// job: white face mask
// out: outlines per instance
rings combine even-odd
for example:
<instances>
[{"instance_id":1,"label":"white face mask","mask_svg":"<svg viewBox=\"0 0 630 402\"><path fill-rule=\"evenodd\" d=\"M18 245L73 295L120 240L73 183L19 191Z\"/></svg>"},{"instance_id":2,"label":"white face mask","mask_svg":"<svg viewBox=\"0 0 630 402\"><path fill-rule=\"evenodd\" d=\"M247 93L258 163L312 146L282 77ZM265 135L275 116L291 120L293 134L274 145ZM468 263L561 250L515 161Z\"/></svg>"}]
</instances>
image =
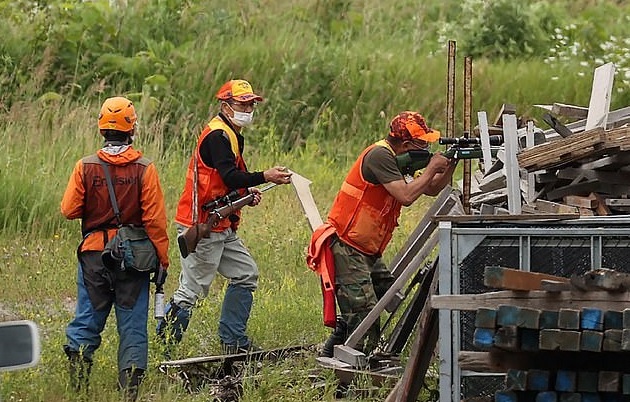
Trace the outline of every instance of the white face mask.
<instances>
[{"instance_id":1,"label":"white face mask","mask_svg":"<svg viewBox=\"0 0 630 402\"><path fill-rule=\"evenodd\" d=\"M253 121L253 112L250 112L250 113L234 111L234 115L232 119L233 122L237 125L241 127L245 127L251 125Z\"/></svg>"},{"instance_id":2,"label":"white face mask","mask_svg":"<svg viewBox=\"0 0 630 402\"><path fill-rule=\"evenodd\" d=\"M246 112L241 112L235 111L232 107L228 105L233 112L233 116L231 119L234 124L240 127L245 127L251 125L253 121L253 111L248 113Z\"/></svg>"}]
</instances>

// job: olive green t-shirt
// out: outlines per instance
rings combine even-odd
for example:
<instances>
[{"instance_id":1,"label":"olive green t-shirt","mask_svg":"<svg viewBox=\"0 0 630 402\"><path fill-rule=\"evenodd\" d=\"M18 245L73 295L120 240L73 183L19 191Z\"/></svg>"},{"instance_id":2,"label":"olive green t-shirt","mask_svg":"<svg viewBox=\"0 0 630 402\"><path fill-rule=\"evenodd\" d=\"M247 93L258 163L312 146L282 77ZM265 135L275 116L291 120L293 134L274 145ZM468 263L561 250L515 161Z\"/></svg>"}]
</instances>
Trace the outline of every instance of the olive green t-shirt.
<instances>
[{"instance_id":1,"label":"olive green t-shirt","mask_svg":"<svg viewBox=\"0 0 630 402\"><path fill-rule=\"evenodd\" d=\"M384 184L399 180L404 180L404 179L397 165L394 154L387 148L382 146L376 146L365 155L362 167L362 172L363 176L369 183L376 184Z\"/></svg>"}]
</instances>

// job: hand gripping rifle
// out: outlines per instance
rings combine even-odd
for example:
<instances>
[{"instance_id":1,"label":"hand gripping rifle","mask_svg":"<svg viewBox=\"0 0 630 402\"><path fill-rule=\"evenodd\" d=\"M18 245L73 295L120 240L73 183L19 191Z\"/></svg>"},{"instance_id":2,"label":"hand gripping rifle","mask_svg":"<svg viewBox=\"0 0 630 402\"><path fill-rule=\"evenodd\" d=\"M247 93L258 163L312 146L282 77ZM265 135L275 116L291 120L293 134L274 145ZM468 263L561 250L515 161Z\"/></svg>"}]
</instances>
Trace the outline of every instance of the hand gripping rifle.
<instances>
[{"instance_id":1,"label":"hand gripping rifle","mask_svg":"<svg viewBox=\"0 0 630 402\"><path fill-rule=\"evenodd\" d=\"M481 145L481 139L477 137L463 137L455 138L441 137L438 144L445 145L451 145L442 155L450 159L478 159L483 157ZM397 164L402 174L413 176L415 172L426 167L433 155L430 151L423 149L416 149L396 156ZM499 135L490 135L489 140L491 146L497 146L503 144L503 136ZM497 148L491 148L491 155L496 156Z\"/></svg>"},{"instance_id":2,"label":"hand gripping rifle","mask_svg":"<svg viewBox=\"0 0 630 402\"><path fill-rule=\"evenodd\" d=\"M178 246L182 257L186 258L190 253L194 253L198 242L204 237L209 237L213 227L215 227L221 219L228 217L245 206L250 204L254 199L255 193L249 193L243 196L235 190L228 194L203 205L201 210L210 211L206 223L197 223L186 229L177 237ZM272 183L259 189L262 193L278 185Z\"/></svg>"}]
</instances>

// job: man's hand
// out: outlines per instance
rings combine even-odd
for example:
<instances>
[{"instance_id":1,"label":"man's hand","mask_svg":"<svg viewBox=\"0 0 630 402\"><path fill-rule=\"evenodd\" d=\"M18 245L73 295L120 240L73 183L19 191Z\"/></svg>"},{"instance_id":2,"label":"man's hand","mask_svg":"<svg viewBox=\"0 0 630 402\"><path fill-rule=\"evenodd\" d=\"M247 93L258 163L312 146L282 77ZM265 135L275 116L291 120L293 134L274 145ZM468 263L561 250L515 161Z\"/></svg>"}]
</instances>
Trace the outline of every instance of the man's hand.
<instances>
[{"instance_id":1,"label":"man's hand","mask_svg":"<svg viewBox=\"0 0 630 402\"><path fill-rule=\"evenodd\" d=\"M281 166L277 166L267 170L263 172L264 177L267 182L271 182L277 184L289 184L291 179L291 174L286 167Z\"/></svg>"},{"instance_id":2,"label":"man's hand","mask_svg":"<svg viewBox=\"0 0 630 402\"><path fill-rule=\"evenodd\" d=\"M425 174L428 171L434 173L443 173L449 168L450 164L450 160L441 154L436 152L431 158L425 170Z\"/></svg>"},{"instance_id":3,"label":"man's hand","mask_svg":"<svg viewBox=\"0 0 630 402\"><path fill-rule=\"evenodd\" d=\"M164 284L166 280L167 276L167 271L164 267L160 265L160 266L151 279L152 282L155 282L157 288L161 288Z\"/></svg>"},{"instance_id":4,"label":"man's hand","mask_svg":"<svg viewBox=\"0 0 630 402\"><path fill-rule=\"evenodd\" d=\"M250 187L249 189L248 187L248 192L253 195L253 199L251 203L249 205L253 207L259 204L262 198L262 193L259 188L255 187Z\"/></svg>"}]
</instances>

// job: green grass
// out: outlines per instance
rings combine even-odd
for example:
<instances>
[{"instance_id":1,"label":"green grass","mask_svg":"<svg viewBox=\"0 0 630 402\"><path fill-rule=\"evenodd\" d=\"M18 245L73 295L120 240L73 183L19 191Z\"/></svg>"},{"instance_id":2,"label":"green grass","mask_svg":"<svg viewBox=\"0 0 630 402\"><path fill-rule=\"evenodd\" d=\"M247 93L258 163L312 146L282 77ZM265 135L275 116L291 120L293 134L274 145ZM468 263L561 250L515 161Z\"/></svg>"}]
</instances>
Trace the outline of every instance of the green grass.
<instances>
[{"instance_id":1,"label":"green grass","mask_svg":"<svg viewBox=\"0 0 630 402\"><path fill-rule=\"evenodd\" d=\"M41 329L43 349L41 363L33 369L0 374L0 399L7 401L64 401L77 399L67 387L64 326L72 319L76 297L76 248L80 239L79 221L64 221L58 206L75 161L99 148L101 139L96 128L97 109L105 97L124 93L133 99L140 117L136 146L156 163L166 198L172 263L165 291L169 297L177 286L179 265L172 221L183 184L188 159L200 129L216 110L213 94L227 78L246 77L266 99L256 111L254 128L246 130L246 160L251 171L282 164L311 180L311 191L324 217L349 167L363 147L385 136L389 120L401 110L419 110L433 127L445 130L447 52L438 36L445 21L468 24L457 1L423 2L408 0L394 2L323 0L221 2L209 0L188 3L174 0L129 2L129 8L111 8L108 1L54 3L46 12L32 13L22 7L26 2L0 1L0 84L0 281L2 288L0 319L33 319ZM305 265L305 252L311 232L292 188L286 185L265 193L261 206L245 209L240 234L260 267L261 276L248 333L264 348L323 342L329 331L321 324L321 297L318 279ZM592 69L586 75L578 62L547 64L544 56L507 60L473 59L473 126L478 111L486 111L491 121L504 103L515 104L519 114L541 121L542 112L531 105L558 102L587 106L591 92ZM333 400L336 377L324 370L325 386L313 389L308 378L316 366L313 353L305 358L264 366L258 376L245 382L243 401ZM216 327L226 281L217 277L207 298L195 312L191 325L175 357L181 358L219 353ZM118 401L120 395L115 391L117 334L113 314L103 334L104 343L96 355L90 401ZM162 352L152 339L150 346L150 370L141 392L142 401L208 401L209 390L190 395L181 384L156 370ZM592 37L622 36L628 24L618 23L625 13L593 12L603 3L612 8L613 1L553 2L565 12L565 24L587 16ZM384 257L389 262L419 222L432 200L424 198L402 212L400 224ZM463 57L461 50L457 55L455 134L462 133ZM627 106L630 91L615 92L612 97L612 109ZM383 400L386 389L370 397L355 396L355 400ZM150 318L149 330L152 335L155 322Z\"/></svg>"}]
</instances>

